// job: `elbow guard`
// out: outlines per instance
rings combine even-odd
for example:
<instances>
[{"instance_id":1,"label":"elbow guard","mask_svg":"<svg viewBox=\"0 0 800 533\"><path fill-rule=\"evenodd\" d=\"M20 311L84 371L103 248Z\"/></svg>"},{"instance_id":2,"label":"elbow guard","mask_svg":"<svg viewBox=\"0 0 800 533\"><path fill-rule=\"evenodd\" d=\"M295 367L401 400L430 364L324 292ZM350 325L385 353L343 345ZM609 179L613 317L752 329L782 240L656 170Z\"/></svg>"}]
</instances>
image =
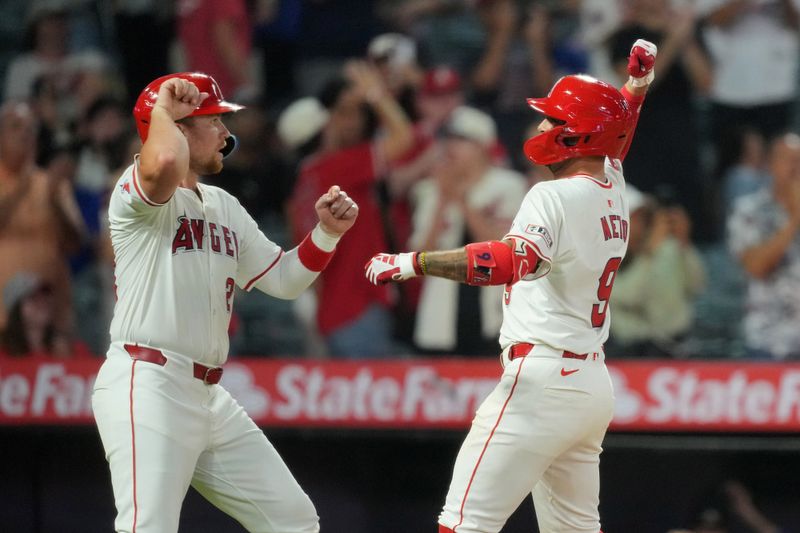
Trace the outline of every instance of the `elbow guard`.
<instances>
[{"instance_id":1,"label":"elbow guard","mask_svg":"<svg viewBox=\"0 0 800 533\"><path fill-rule=\"evenodd\" d=\"M532 273L538 268L541 258L531 244L524 240L518 239L512 239L515 244L514 250L503 241L492 241L469 244L465 247L467 254L467 264L466 283L470 285L498 285L513 284Z\"/></svg>"},{"instance_id":2,"label":"elbow guard","mask_svg":"<svg viewBox=\"0 0 800 533\"><path fill-rule=\"evenodd\" d=\"M469 244L465 247L467 255L467 262L466 283L470 285L482 286L493 285L504 285L513 281L513 252L508 245L500 241L487 241Z\"/></svg>"}]
</instances>

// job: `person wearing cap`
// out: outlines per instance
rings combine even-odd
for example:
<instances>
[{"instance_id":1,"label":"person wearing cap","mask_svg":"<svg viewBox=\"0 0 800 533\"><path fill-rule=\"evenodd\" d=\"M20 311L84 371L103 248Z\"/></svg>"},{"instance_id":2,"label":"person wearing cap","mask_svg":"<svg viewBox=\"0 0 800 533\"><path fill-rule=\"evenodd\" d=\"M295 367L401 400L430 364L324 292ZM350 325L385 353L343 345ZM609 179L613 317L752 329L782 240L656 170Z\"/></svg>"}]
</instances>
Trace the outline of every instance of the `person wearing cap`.
<instances>
[{"instance_id":1,"label":"person wearing cap","mask_svg":"<svg viewBox=\"0 0 800 533\"><path fill-rule=\"evenodd\" d=\"M320 278L317 311L317 327L325 342L330 356L340 358L386 357L402 350L393 339L391 307L393 297L388 287L378 287L362 284L360 266L376 251L389 246L389 233L394 230L379 196L389 165L399 160L413 144L412 125L372 64L357 61L346 64L344 77L331 80L322 90L317 100L301 100L286 110L279 120L279 129L285 142L297 147L306 156L300 162L299 173L289 205L290 220L296 240L306 233L314 222L304 206L334 183L341 183L360 206L360 220ZM382 135L375 136L375 126L381 127Z\"/></svg>"},{"instance_id":2,"label":"person wearing cap","mask_svg":"<svg viewBox=\"0 0 800 533\"><path fill-rule=\"evenodd\" d=\"M455 109L443 127L443 156L429 177L416 184L410 194L413 210L413 232L408 246L419 249L446 249L458 247L477 240L495 239L501 237L513 219L527 190L525 178L520 173L492 164L491 150L496 140L496 125L489 115L474 108L463 106ZM502 316L502 287L458 286L440 278L424 278L415 323L413 339L417 348L428 353L445 353L463 355L486 355L494 352Z\"/></svg>"},{"instance_id":3,"label":"person wearing cap","mask_svg":"<svg viewBox=\"0 0 800 533\"><path fill-rule=\"evenodd\" d=\"M55 304L52 287L40 276L29 272L19 272L6 283L2 291L2 303L8 319L5 327L0 335L0 358L19 359L47 358L56 357L84 358L93 356L84 343L76 340L72 341L60 332L56 326Z\"/></svg>"},{"instance_id":4,"label":"person wearing cap","mask_svg":"<svg viewBox=\"0 0 800 533\"><path fill-rule=\"evenodd\" d=\"M702 258L691 240L691 222L685 210L679 206L659 206L654 199L628 184L625 192L628 199L630 216L630 229L628 251L614 282L614 298L611 308L614 315L606 348L608 354L621 357L674 357L682 354L681 342L693 325L693 303L705 287L706 275Z\"/></svg>"},{"instance_id":5,"label":"person wearing cap","mask_svg":"<svg viewBox=\"0 0 800 533\"><path fill-rule=\"evenodd\" d=\"M185 72L163 76L151 82L139 95L133 113L141 140L141 150L113 187L107 213L115 263L116 303L110 329L110 346L93 388L92 408L109 466L117 512L115 531L146 533L176 533L183 500L190 485L251 532L318 533L320 523L314 507L262 431L220 383L229 349L229 330L237 286L247 292L255 288L273 297L289 300L297 298L330 262L340 238L353 226L359 206L335 183L303 206L317 221L297 247L287 251L267 238L234 196L202 180L221 171L224 158L236 148L236 139L225 126L224 115L243 108L226 100L217 82L205 73Z\"/></svg>"}]
</instances>

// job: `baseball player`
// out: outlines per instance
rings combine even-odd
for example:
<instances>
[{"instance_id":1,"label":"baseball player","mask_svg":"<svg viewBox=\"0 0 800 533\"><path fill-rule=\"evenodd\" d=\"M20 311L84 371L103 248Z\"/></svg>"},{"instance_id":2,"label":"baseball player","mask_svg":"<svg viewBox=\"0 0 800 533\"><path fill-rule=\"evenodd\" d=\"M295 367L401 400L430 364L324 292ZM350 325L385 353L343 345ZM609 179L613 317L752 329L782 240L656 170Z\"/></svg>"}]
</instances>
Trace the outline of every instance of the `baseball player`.
<instances>
[{"instance_id":1,"label":"baseball player","mask_svg":"<svg viewBox=\"0 0 800 533\"><path fill-rule=\"evenodd\" d=\"M532 494L541 533L599 533L599 460L601 444L613 412L613 390L604 362L603 343L609 334L609 304L614 278L627 249L629 222L621 163L629 147L644 95L654 77L655 45L638 39L632 48L628 69L631 76L621 91L605 83L584 75L562 77L545 98L529 99L529 105L544 115L538 134L525 143L524 152L535 163L549 166L556 180L538 183L526 195L509 232L502 241L476 242L458 250L375 255L366 265L367 277L374 283L405 280L415 276L432 275L474 285L505 285L503 322L500 335L504 371L498 385L479 408L457 458L450 487L439 521L439 533L497 533L527 494Z\"/></svg>"},{"instance_id":2,"label":"baseball player","mask_svg":"<svg viewBox=\"0 0 800 533\"><path fill-rule=\"evenodd\" d=\"M315 202L319 223L298 247L286 252L263 235L236 199L221 189L200 182L199 177L218 173L237 142L222 122L222 115L242 108L224 100L216 81L206 74L180 73L158 78L143 90L133 110L143 147L114 187L109 206L110 233L114 250L117 301L111 326L111 346L95 383L92 405L110 469L117 511L116 532L177 532L181 505L189 485L253 533L308 533L320 531L315 508L263 433L219 383L229 346L227 333L236 285L248 291L255 288L278 298L294 298L307 288L331 259L338 239L354 224L359 207L335 185Z\"/></svg>"}]
</instances>

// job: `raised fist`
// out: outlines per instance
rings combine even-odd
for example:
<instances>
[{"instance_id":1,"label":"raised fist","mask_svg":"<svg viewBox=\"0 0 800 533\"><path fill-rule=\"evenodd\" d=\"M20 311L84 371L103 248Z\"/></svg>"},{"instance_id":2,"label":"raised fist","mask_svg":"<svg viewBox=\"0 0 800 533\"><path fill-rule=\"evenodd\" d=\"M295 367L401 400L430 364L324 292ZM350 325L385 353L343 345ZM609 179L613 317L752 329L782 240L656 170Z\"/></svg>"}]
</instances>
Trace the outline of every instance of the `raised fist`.
<instances>
[{"instance_id":1,"label":"raised fist","mask_svg":"<svg viewBox=\"0 0 800 533\"><path fill-rule=\"evenodd\" d=\"M650 42L639 38L632 46L627 67L631 80L632 85L639 87L649 85L653 81L655 73L654 69L657 53L657 46Z\"/></svg>"},{"instance_id":2,"label":"raised fist","mask_svg":"<svg viewBox=\"0 0 800 533\"><path fill-rule=\"evenodd\" d=\"M393 254L380 253L372 257L365 265L365 275L370 282L376 285L383 284L393 281L403 281L417 276L421 274L417 267L416 252Z\"/></svg>"}]
</instances>

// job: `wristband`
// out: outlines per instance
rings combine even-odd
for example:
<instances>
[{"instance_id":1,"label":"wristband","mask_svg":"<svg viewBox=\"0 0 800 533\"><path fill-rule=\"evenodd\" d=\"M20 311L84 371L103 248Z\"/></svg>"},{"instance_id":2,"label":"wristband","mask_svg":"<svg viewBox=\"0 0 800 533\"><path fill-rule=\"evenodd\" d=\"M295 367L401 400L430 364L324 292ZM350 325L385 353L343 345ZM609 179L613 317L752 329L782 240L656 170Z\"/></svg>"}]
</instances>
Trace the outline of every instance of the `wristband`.
<instances>
[{"instance_id":1,"label":"wristband","mask_svg":"<svg viewBox=\"0 0 800 533\"><path fill-rule=\"evenodd\" d=\"M325 233L318 224L304 239L298 247L297 250L299 261L309 270L315 272L321 272L328 264L334 255L336 243L340 239Z\"/></svg>"},{"instance_id":2,"label":"wristband","mask_svg":"<svg viewBox=\"0 0 800 533\"><path fill-rule=\"evenodd\" d=\"M647 75L639 78L629 76L629 83L634 87L644 87L650 84L654 81L655 73L654 67Z\"/></svg>"}]
</instances>

